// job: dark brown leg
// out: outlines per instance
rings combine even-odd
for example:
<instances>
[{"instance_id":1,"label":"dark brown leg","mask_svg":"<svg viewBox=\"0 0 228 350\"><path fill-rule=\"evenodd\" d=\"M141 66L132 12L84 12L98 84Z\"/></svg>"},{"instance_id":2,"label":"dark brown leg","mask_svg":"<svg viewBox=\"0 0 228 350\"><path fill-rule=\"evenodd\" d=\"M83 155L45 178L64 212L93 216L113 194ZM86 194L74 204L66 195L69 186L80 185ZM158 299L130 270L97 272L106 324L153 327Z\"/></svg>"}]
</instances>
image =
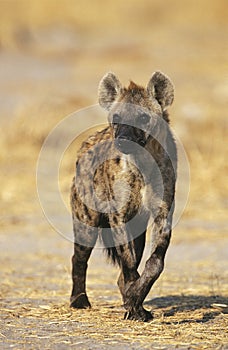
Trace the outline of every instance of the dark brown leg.
<instances>
[{"instance_id":1,"label":"dark brown leg","mask_svg":"<svg viewBox=\"0 0 228 350\"><path fill-rule=\"evenodd\" d=\"M71 299L70 298L71 303L70 306L76 308L84 308L91 307L91 306L86 293L86 280L87 262L89 258L92 251L92 248L90 248L78 245L79 244L74 244L74 254L72 258L72 274L73 286L72 290Z\"/></svg>"},{"instance_id":2,"label":"dark brown leg","mask_svg":"<svg viewBox=\"0 0 228 350\"><path fill-rule=\"evenodd\" d=\"M136 269L137 269L141 261L141 260L145 246L145 243L146 231L145 231L133 241L133 245L135 253L136 263ZM120 291L124 299L124 297L126 289L124 279L124 275L122 271L121 272L119 276L117 284L118 284ZM138 275L137 276L138 278Z\"/></svg>"},{"instance_id":3,"label":"dark brown leg","mask_svg":"<svg viewBox=\"0 0 228 350\"><path fill-rule=\"evenodd\" d=\"M80 233L83 231L78 230L77 232L74 226L75 231L75 235L74 254L72 258L72 275L73 285L72 292L70 300L70 306L74 308L85 308L92 307L88 299L86 292L86 281L87 263L97 239L97 228L89 229L83 233L83 239L80 240ZM83 245L76 242L83 242ZM80 225L77 225L78 229Z\"/></svg>"},{"instance_id":4,"label":"dark brown leg","mask_svg":"<svg viewBox=\"0 0 228 350\"><path fill-rule=\"evenodd\" d=\"M143 302L150 290L152 286L157 279L160 275L164 267L164 260L167 249L169 245L171 234L171 227L170 223L165 225L166 220L162 216L156 217L155 226L156 232L153 244L151 255L147 261L143 272L140 278L133 284L131 284L126 292L126 301L125 306L129 312L129 319L142 319L141 315L142 313L142 306Z\"/></svg>"}]
</instances>

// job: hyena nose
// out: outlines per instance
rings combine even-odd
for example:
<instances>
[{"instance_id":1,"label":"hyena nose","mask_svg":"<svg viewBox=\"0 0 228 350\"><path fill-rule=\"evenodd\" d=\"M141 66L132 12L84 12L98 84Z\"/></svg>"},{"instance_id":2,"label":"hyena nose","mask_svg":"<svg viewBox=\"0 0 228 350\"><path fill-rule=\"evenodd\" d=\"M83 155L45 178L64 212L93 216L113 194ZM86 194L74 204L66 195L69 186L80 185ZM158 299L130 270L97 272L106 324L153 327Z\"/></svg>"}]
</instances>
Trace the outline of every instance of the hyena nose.
<instances>
[{"instance_id":1,"label":"hyena nose","mask_svg":"<svg viewBox=\"0 0 228 350\"><path fill-rule=\"evenodd\" d=\"M134 153L138 150L139 150L139 146L144 147L145 145L145 141L142 139L135 141L132 140L124 136L120 137L117 137L115 141L115 146L123 153L127 154Z\"/></svg>"},{"instance_id":2,"label":"hyena nose","mask_svg":"<svg viewBox=\"0 0 228 350\"><path fill-rule=\"evenodd\" d=\"M139 139L138 143L140 146L145 147L146 143L146 140L142 139Z\"/></svg>"}]
</instances>

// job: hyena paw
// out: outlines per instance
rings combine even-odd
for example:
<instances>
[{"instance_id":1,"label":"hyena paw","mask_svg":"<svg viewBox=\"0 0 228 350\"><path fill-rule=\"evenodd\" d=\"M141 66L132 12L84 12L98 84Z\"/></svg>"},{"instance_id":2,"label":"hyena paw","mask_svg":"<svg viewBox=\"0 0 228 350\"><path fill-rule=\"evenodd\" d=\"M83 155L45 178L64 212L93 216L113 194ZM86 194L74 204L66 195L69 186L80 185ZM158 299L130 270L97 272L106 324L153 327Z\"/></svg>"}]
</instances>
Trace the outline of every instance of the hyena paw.
<instances>
[{"instance_id":1,"label":"hyena paw","mask_svg":"<svg viewBox=\"0 0 228 350\"><path fill-rule=\"evenodd\" d=\"M86 294L85 293L81 293L81 294L75 296L71 296L70 301L70 307L78 309L82 309L91 308L91 305Z\"/></svg>"},{"instance_id":2,"label":"hyena paw","mask_svg":"<svg viewBox=\"0 0 228 350\"><path fill-rule=\"evenodd\" d=\"M153 317L151 313L143 308L144 307L141 307L136 309L134 308L133 308L125 313L124 318L124 319L131 320L147 322L153 319Z\"/></svg>"}]
</instances>

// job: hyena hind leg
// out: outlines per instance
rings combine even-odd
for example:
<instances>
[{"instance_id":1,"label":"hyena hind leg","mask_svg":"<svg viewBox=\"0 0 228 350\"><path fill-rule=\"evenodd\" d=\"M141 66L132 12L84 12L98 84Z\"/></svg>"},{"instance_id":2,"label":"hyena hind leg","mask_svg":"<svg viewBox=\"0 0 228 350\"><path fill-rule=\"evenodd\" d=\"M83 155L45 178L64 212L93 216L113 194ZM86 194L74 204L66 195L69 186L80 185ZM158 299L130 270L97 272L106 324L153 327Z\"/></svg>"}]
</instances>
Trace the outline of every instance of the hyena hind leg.
<instances>
[{"instance_id":1,"label":"hyena hind leg","mask_svg":"<svg viewBox=\"0 0 228 350\"><path fill-rule=\"evenodd\" d=\"M74 254L72 258L72 277L73 285L72 292L70 300L70 306L74 308L90 308L91 305L87 296L86 291L86 276L89 258L94 247L97 239L97 228L95 228L86 232L79 234L81 231L79 230L77 231L74 226L75 237L74 250ZM77 242L83 243L84 244L75 243ZM83 239L78 239L83 236Z\"/></svg>"},{"instance_id":2,"label":"hyena hind leg","mask_svg":"<svg viewBox=\"0 0 228 350\"><path fill-rule=\"evenodd\" d=\"M92 306L91 305L87 296L86 291L86 281L87 263L92 251L92 248L86 247L75 243L74 246L74 254L72 258L72 275L73 285L72 292L70 300L70 306L74 308L89 308Z\"/></svg>"}]
</instances>

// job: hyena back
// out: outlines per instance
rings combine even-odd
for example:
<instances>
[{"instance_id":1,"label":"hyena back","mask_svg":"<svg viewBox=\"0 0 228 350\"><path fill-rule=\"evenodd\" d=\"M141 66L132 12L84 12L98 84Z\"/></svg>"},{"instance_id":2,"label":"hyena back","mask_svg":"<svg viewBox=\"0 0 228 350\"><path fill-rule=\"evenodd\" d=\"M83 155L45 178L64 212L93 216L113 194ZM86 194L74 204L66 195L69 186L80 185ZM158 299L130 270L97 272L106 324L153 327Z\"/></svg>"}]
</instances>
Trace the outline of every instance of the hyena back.
<instances>
[{"instance_id":1,"label":"hyena back","mask_svg":"<svg viewBox=\"0 0 228 350\"><path fill-rule=\"evenodd\" d=\"M126 319L149 321L152 317L151 313L144 309L142 305L153 284L157 279L163 270L165 255L170 241L174 206L177 155L175 143L169 127L169 120L166 108L172 104L174 96L174 88L168 77L160 72L154 72L146 88L139 86L132 82L127 88L122 87L117 77L112 73L106 74L101 81L99 87L99 104L108 111L109 126L90 137L83 143L79 152L76 164L76 173L73 181L71 193L71 200L74 234L75 238L72 274L73 284L71 299L71 306L75 308L86 308L91 306L86 293L86 277L87 263L98 236L100 235L111 259L119 264L121 272L118 280L118 284L126 311L125 315ZM152 221L152 244L151 253L140 276L137 270L143 254L147 227Z\"/></svg>"}]
</instances>

